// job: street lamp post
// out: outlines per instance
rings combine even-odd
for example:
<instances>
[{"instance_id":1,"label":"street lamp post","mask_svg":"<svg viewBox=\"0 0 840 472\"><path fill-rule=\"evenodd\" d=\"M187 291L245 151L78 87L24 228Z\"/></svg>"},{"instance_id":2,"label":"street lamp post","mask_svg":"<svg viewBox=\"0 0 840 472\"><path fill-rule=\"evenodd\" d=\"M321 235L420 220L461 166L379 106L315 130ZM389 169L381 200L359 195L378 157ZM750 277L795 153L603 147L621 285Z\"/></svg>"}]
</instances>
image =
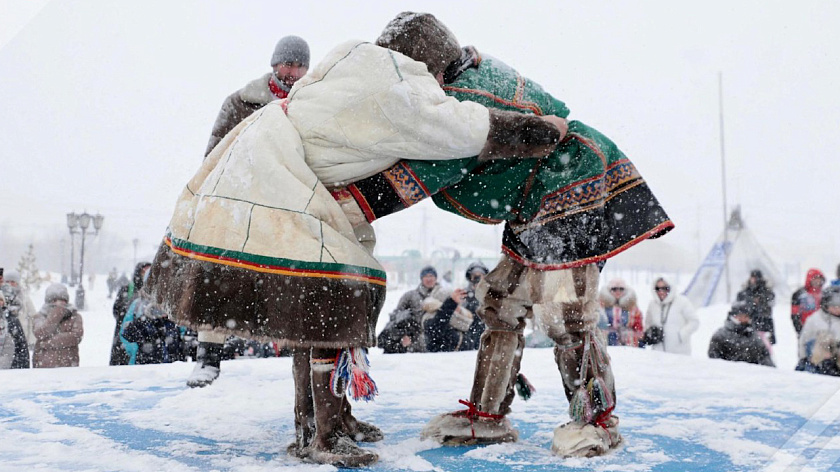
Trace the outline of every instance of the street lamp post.
<instances>
[{"instance_id":1,"label":"street lamp post","mask_svg":"<svg viewBox=\"0 0 840 472\"><path fill-rule=\"evenodd\" d=\"M97 234L101 228L105 217L99 214L91 215L85 212L79 215L72 213L68 214L68 225L70 228L71 235L74 235L78 225L78 231L81 235L79 274L75 303L77 308L81 310L84 309L85 301L85 291L83 287L84 261L85 238L92 220L93 224L94 233Z\"/></svg>"},{"instance_id":2,"label":"street lamp post","mask_svg":"<svg viewBox=\"0 0 840 472\"><path fill-rule=\"evenodd\" d=\"M75 246L74 239L78 225L79 216L74 213L67 213L67 224L71 237L70 272L70 280L69 284L71 287L74 286L76 278L74 266L75 262L74 253Z\"/></svg>"},{"instance_id":3,"label":"street lamp post","mask_svg":"<svg viewBox=\"0 0 840 472\"><path fill-rule=\"evenodd\" d=\"M64 256L65 258L65 250L66 240L62 237L60 240L60 259L61 281L62 283L66 283L66 278L65 263Z\"/></svg>"}]
</instances>

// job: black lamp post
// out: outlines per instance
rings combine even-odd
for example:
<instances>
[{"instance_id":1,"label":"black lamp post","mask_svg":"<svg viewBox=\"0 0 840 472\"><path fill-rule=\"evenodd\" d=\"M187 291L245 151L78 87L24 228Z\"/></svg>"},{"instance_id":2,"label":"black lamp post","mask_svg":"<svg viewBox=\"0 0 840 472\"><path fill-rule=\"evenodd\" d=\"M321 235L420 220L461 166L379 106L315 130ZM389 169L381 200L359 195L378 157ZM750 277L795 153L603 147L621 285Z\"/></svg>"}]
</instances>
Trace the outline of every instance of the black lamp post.
<instances>
[{"instance_id":1,"label":"black lamp post","mask_svg":"<svg viewBox=\"0 0 840 472\"><path fill-rule=\"evenodd\" d=\"M68 214L68 226L70 227L71 237L75 233L78 225L78 231L81 235L80 261L79 268L78 284L76 292L75 305L80 310L84 309L85 301L85 291L83 287L84 260L85 238L92 220L93 224L94 233L97 234L101 228L105 217L99 214L91 215L85 212L79 215L72 213Z\"/></svg>"},{"instance_id":2,"label":"black lamp post","mask_svg":"<svg viewBox=\"0 0 840 472\"><path fill-rule=\"evenodd\" d=\"M79 220L79 216L74 213L67 213L67 224L71 236L70 273L70 280L69 284L71 287L75 285L76 279L76 274L74 266L75 263L74 252L75 245L74 238L78 231L77 231Z\"/></svg>"}]
</instances>

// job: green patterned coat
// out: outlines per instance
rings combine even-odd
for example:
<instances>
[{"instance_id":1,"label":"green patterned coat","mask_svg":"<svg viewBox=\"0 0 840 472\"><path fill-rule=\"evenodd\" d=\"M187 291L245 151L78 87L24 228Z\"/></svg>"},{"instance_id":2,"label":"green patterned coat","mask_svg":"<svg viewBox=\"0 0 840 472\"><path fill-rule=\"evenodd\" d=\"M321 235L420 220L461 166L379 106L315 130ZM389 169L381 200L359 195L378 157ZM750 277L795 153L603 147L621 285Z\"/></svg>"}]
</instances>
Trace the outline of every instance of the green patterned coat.
<instances>
[{"instance_id":1,"label":"green patterned coat","mask_svg":"<svg viewBox=\"0 0 840 472\"><path fill-rule=\"evenodd\" d=\"M355 183L347 188L360 205L370 221L407 207L431 195L439 208L485 224L506 223L502 251L519 262L540 269L552 270L573 267L605 260L645 239L659 236L672 229L673 225L632 163L613 142L596 130L578 121L570 121L568 135L550 155L540 159L498 160L481 163L475 158L436 162L402 161L382 173ZM544 91L540 85L519 75L515 70L498 59L473 53L472 62L452 83L444 86L445 93L462 101L473 101L488 107L544 115L569 116L569 111L565 104Z\"/></svg>"}]
</instances>

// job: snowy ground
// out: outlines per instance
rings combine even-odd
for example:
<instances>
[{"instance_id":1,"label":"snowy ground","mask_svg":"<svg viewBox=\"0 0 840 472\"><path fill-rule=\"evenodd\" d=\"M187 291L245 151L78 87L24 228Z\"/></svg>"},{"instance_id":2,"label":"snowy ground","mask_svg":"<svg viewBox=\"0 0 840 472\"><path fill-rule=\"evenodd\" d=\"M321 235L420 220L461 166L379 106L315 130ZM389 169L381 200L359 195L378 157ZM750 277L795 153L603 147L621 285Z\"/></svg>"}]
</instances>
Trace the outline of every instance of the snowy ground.
<instances>
[{"instance_id":1,"label":"snowy ground","mask_svg":"<svg viewBox=\"0 0 840 472\"><path fill-rule=\"evenodd\" d=\"M519 443L486 447L445 448L418 439L419 432L431 415L459 408L457 400L468 396L475 352L384 356L377 350L371 354L373 373L381 392L375 403L354 403L356 415L384 428L386 440L370 446L381 458L371 470L447 471L580 470L614 471L840 470L840 379L795 372L795 336L783 317L785 306L777 312L780 343L775 352L778 369L708 360L705 355L708 339L722 321L725 306L701 310L702 325L694 340L694 354L691 358L626 348L610 348L618 385L618 412L626 445L609 456L586 460L564 460L550 455L551 431L566 419L567 406L550 348L525 351L522 370L538 390L529 402L515 401L511 417L521 436ZM191 390L183 384L193 365L184 363L155 366L106 367L113 320L103 286L89 290L80 368L0 372L0 471L80 470L108 471L189 470L286 470L323 471L333 467L302 464L284 454L293 436L291 363L288 358L223 362L223 376L210 388ZM399 291L389 295L387 310L397 302ZM41 302L43 289L32 301Z\"/></svg>"}]
</instances>

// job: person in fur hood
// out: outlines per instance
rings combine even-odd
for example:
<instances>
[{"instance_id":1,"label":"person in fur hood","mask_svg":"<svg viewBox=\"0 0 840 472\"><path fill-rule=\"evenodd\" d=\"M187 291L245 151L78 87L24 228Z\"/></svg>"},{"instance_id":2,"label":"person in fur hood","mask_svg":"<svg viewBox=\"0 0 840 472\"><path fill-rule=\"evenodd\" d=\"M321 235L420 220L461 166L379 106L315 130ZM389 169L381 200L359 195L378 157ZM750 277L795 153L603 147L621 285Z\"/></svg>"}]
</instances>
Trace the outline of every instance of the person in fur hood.
<instances>
[{"instance_id":1,"label":"person in fur hood","mask_svg":"<svg viewBox=\"0 0 840 472\"><path fill-rule=\"evenodd\" d=\"M378 460L376 454L356 446L355 439L381 440L381 431L351 417L344 394L343 374L337 368L349 357L355 370L348 388L353 395L371 399L376 391L368 376L355 374L366 370L363 350L376 344L374 330L385 292L385 270L371 255L372 230L357 204L339 203L326 188L344 185L385 170L402 158L441 161L478 155L484 159L541 157L552 151L565 134L565 120L497 110L447 97L440 86L444 66L459 56L457 41L445 26L430 14L400 15L385 28L388 34L405 42L423 44L419 50L388 48L360 41L349 41L338 46L294 86L286 100L270 103L241 122L216 145L181 194L166 235L155 258L145 291L183 326L263 340L275 340L281 346L303 350L309 355L293 358L296 440L286 451L307 461L350 467L366 466Z\"/></svg>"},{"instance_id":2,"label":"person in fur hood","mask_svg":"<svg viewBox=\"0 0 840 472\"><path fill-rule=\"evenodd\" d=\"M617 278L610 281L599 293L599 299L602 309L599 327L607 336L608 346L627 346L638 347L644 332L643 316L637 305L637 299L635 291L622 279Z\"/></svg>"},{"instance_id":3,"label":"person in fur hood","mask_svg":"<svg viewBox=\"0 0 840 472\"><path fill-rule=\"evenodd\" d=\"M687 297L675 291L667 278L663 276L656 279L653 286L653 296L645 315L645 334L643 338L644 344L652 347L652 349L676 354L691 355L691 337L699 326L699 320L693 305Z\"/></svg>"}]
</instances>

